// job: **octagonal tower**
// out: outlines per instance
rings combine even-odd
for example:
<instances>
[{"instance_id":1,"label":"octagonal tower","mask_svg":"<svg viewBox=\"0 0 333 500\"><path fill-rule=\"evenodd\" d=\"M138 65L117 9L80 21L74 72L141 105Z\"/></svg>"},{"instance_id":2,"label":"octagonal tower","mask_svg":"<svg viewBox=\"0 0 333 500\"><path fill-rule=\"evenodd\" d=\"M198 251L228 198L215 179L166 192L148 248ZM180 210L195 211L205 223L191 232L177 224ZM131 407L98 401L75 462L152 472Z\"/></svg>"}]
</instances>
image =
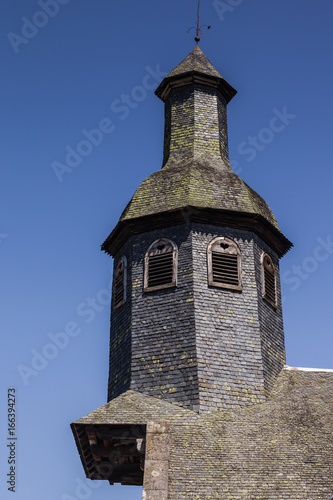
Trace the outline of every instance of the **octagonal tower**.
<instances>
[{"instance_id":1,"label":"octagonal tower","mask_svg":"<svg viewBox=\"0 0 333 500\"><path fill-rule=\"evenodd\" d=\"M279 272L279 259L292 245L281 232L274 216L265 201L231 170L228 151L227 104L237 94L211 64L197 45L194 50L162 82L155 93L165 104L165 130L163 168L143 181L122 214L117 225L101 248L114 257L114 279L111 312L110 367L108 394L109 401L130 389L173 402L202 413L218 408L234 407L264 400L285 363L285 355Z\"/></svg>"},{"instance_id":2,"label":"octagonal tower","mask_svg":"<svg viewBox=\"0 0 333 500\"><path fill-rule=\"evenodd\" d=\"M333 492L332 456L333 400L333 371L286 367L279 272L279 260L291 247L265 201L231 170L228 152L227 105L236 92L220 75L197 46L163 81L156 92L165 104L165 133L163 166L140 185L102 248L114 258L111 314L110 365L107 403L71 425L86 476L94 480L105 479L111 484L143 485L143 500L208 500L226 498L232 500L264 498L306 500L310 498L328 498Z\"/></svg>"}]
</instances>

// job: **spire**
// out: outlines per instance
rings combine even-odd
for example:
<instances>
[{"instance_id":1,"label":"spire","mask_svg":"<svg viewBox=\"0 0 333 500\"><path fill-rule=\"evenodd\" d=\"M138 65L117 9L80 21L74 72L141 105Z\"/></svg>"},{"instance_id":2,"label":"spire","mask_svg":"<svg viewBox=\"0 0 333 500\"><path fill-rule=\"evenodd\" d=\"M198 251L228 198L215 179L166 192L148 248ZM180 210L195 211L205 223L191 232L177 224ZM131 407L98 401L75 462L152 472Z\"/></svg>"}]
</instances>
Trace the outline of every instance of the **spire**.
<instances>
[{"instance_id":1,"label":"spire","mask_svg":"<svg viewBox=\"0 0 333 500\"><path fill-rule=\"evenodd\" d=\"M196 31L196 35L194 40L195 40L197 44L198 44L200 40L200 36L199 35L204 33L200 30L204 27L206 27L209 29L212 27L207 25L201 25L200 27L200 0L198 0L197 17L197 23L196 27L192 27L187 31L188 33L193 29L197 30Z\"/></svg>"},{"instance_id":2,"label":"spire","mask_svg":"<svg viewBox=\"0 0 333 500\"><path fill-rule=\"evenodd\" d=\"M220 167L230 167L228 148L227 123L227 104L237 92L219 73L197 45L192 51L161 83L155 93L165 102L165 134L163 167L185 159L192 160L202 158L220 163Z\"/></svg>"},{"instance_id":3,"label":"spire","mask_svg":"<svg viewBox=\"0 0 333 500\"><path fill-rule=\"evenodd\" d=\"M200 40L199 34L200 32L200 0L198 0L197 20L196 36L195 39L197 45Z\"/></svg>"},{"instance_id":4,"label":"spire","mask_svg":"<svg viewBox=\"0 0 333 500\"><path fill-rule=\"evenodd\" d=\"M180 224L191 206L192 213L185 220L194 220L206 217L217 224L227 224L227 217L229 227L249 227L274 248L279 257L287 252L292 244L281 232L274 216L266 202L237 175L232 171L229 160L227 118L227 105L238 92L222 77L197 44L190 54L164 78L155 93L165 104L165 121L164 148L162 169L154 173L142 182L122 214L116 228L102 245L102 249L113 255L132 232L134 225L146 224L146 219L151 217L158 226L171 223Z\"/></svg>"}]
</instances>

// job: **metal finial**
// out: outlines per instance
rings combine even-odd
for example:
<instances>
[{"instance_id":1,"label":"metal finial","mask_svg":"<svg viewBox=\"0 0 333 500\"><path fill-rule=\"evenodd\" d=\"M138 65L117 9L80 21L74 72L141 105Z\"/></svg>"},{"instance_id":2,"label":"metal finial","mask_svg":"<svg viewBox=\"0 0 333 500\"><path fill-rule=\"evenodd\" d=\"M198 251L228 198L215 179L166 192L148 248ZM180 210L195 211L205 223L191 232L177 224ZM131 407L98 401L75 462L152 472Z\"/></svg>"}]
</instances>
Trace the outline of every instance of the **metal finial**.
<instances>
[{"instance_id":1,"label":"metal finial","mask_svg":"<svg viewBox=\"0 0 333 500\"><path fill-rule=\"evenodd\" d=\"M196 30L196 34L195 39L196 43L198 44L200 40L200 34L203 34L203 31L201 31L203 27L207 27L207 29L210 29L212 27L208 25L201 25L200 27L200 0L198 0L197 19L197 25L195 28L194 26L190 28L187 32L188 34L192 29Z\"/></svg>"}]
</instances>

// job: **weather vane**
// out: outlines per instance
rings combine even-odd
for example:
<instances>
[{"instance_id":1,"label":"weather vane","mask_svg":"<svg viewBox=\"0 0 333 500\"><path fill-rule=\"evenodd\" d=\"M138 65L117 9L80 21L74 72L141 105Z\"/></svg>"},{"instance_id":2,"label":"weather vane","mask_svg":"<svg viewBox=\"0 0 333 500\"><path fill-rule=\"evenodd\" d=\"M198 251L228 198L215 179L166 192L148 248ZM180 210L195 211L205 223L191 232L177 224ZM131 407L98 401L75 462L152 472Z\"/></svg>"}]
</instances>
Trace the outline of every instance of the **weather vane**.
<instances>
[{"instance_id":1,"label":"weather vane","mask_svg":"<svg viewBox=\"0 0 333 500\"><path fill-rule=\"evenodd\" d=\"M210 29L212 27L207 25L201 25L200 27L200 0L198 0L197 20L197 25L195 28L194 26L190 28L187 32L188 34L192 29L196 30L196 34L195 39L196 43L198 44L200 40L200 34L203 34L203 31L201 31L203 27L207 27L207 29Z\"/></svg>"}]
</instances>

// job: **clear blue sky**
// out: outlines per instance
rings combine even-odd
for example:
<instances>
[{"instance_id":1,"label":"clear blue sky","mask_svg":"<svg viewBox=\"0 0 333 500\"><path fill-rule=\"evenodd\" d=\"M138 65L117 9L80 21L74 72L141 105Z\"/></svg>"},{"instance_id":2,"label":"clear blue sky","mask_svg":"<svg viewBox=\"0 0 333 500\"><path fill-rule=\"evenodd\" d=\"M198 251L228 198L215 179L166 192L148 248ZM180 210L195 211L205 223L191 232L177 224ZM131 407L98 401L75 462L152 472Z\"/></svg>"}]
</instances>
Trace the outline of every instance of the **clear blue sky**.
<instances>
[{"instance_id":1,"label":"clear blue sky","mask_svg":"<svg viewBox=\"0 0 333 500\"><path fill-rule=\"evenodd\" d=\"M141 181L161 166L163 137L163 105L150 89L159 84L158 72L169 72L194 48L193 35L185 32L196 20L196 0L97 1L62 0L48 5L48 16L36 0L2 1L0 21L1 95L2 126L0 155L2 178L0 189L1 368L0 429L0 498L14 498L5 485L8 463L6 412L7 388L16 387L18 424L16 500L129 499L141 499L141 489L104 485L75 493L78 480L86 480L68 424L106 403L109 326L108 290L112 269L112 259L99 251L100 244L114 227L121 212ZM202 36L201 49L238 93L228 107L231 160L243 179L268 201L283 231L296 245L281 262L284 303L284 317L288 365L332 368L332 294L333 258L332 193L333 9L331 0L307 1L225 0L217 13L213 0L202 0L202 24L211 24L213 28ZM57 352L50 347L48 364L26 378L26 386L18 372L18 365L30 366L35 352L41 353L54 335L73 326L77 325L67 346ZM95 145L80 151L87 156L68 159L78 165L56 176L54 162L66 164L66 155L85 138L82 130L90 131L101 125L104 133L94 137ZM268 132L275 112L290 114L282 131ZM119 102L127 93L136 97L121 110ZM98 310L85 314L90 299L96 299ZM249 137L258 138L259 149L249 150Z\"/></svg>"}]
</instances>

